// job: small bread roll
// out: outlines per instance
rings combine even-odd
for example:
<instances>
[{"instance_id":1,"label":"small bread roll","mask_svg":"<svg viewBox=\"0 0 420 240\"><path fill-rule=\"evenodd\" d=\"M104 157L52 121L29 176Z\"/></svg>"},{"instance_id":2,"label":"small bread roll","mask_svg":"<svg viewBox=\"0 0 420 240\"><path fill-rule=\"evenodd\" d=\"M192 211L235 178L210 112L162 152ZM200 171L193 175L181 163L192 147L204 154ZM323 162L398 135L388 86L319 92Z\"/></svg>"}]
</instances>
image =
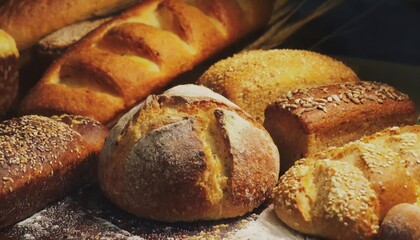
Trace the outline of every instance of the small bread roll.
<instances>
[{"instance_id":1,"label":"small bread roll","mask_svg":"<svg viewBox=\"0 0 420 240\"><path fill-rule=\"evenodd\" d=\"M18 90L18 82L17 75L18 77L17 64L17 60L19 55L14 39L5 32L0 29L0 97L0 118L4 117L7 112L11 106L17 94Z\"/></svg>"},{"instance_id":2,"label":"small bread roll","mask_svg":"<svg viewBox=\"0 0 420 240\"><path fill-rule=\"evenodd\" d=\"M240 216L259 206L270 194L278 179L279 169L279 153L270 136L262 126L228 100L204 87L192 85L184 85L173 88L161 95L151 95L142 103L125 115L111 131L100 157L99 172L99 182L106 196L123 209L140 217L162 221L186 221L219 219Z\"/></svg>"},{"instance_id":3,"label":"small bread roll","mask_svg":"<svg viewBox=\"0 0 420 240\"><path fill-rule=\"evenodd\" d=\"M253 116L261 123L264 121L264 111L267 105L272 102L280 95L296 88L305 88L335 83L352 82L359 80L353 71L342 63L331 58L317 53L301 50L284 50L256 50L242 53L218 62L208 69L198 80L198 84L201 84L223 95L238 105Z\"/></svg>"},{"instance_id":4,"label":"small bread roll","mask_svg":"<svg viewBox=\"0 0 420 240\"><path fill-rule=\"evenodd\" d=\"M395 206L388 212L383 222L382 223L380 231L382 240L393 240L397 239L412 240L416 240L420 239L420 207L412 204L403 203Z\"/></svg>"}]
</instances>

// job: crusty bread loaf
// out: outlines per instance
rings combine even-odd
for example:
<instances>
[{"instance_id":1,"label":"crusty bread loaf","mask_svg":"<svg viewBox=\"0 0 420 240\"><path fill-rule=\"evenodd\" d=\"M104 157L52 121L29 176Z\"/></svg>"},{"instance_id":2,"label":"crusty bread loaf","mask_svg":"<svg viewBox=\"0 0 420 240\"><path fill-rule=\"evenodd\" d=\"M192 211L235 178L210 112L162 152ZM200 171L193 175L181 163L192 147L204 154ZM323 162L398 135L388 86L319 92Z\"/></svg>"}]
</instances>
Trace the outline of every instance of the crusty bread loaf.
<instances>
[{"instance_id":1,"label":"crusty bread loaf","mask_svg":"<svg viewBox=\"0 0 420 240\"><path fill-rule=\"evenodd\" d=\"M95 121L82 117L63 115L65 116L49 118L31 115L0 122L0 229L7 227L35 213L50 203L59 199L96 178L97 155L101 149L108 130Z\"/></svg>"},{"instance_id":2,"label":"crusty bread loaf","mask_svg":"<svg viewBox=\"0 0 420 240\"><path fill-rule=\"evenodd\" d=\"M293 91L289 91L266 108L264 126L268 131L279 148L281 155L282 171L285 171L293 165L296 160L313 155L331 146L340 146L363 137L392 126L409 125L415 124L416 118L416 112L414 104L407 95L386 84L373 82L361 81L352 83L327 85L308 89L297 89Z\"/></svg>"},{"instance_id":3,"label":"crusty bread loaf","mask_svg":"<svg viewBox=\"0 0 420 240\"><path fill-rule=\"evenodd\" d=\"M414 203L419 204L420 194L420 125L413 126L395 127L387 129L338 148L331 148L310 158L300 160L281 177L278 185L274 191L274 208L277 215L283 222L292 228L307 234L318 236L329 239L372 239L378 234L379 224L384 218L386 213L394 206L400 203Z\"/></svg>"},{"instance_id":4,"label":"crusty bread loaf","mask_svg":"<svg viewBox=\"0 0 420 240\"><path fill-rule=\"evenodd\" d=\"M398 239L411 240L420 240L420 207L412 204L403 203L395 206L388 212L383 221L381 225L380 232L380 240L394 240Z\"/></svg>"},{"instance_id":5,"label":"crusty bread loaf","mask_svg":"<svg viewBox=\"0 0 420 240\"><path fill-rule=\"evenodd\" d=\"M40 39L48 34L73 23L111 12L129 6L139 0L97 0L93 1L79 0L62 0L58 1L44 0L9 0L0 6L0 28L6 31L15 39L19 50L23 50L29 48Z\"/></svg>"},{"instance_id":6,"label":"crusty bread loaf","mask_svg":"<svg viewBox=\"0 0 420 240\"><path fill-rule=\"evenodd\" d=\"M161 95L152 95L124 116L111 131L100 157L99 170L99 182L106 196L121 208L140 217L162 221L186 221L219 219L240 216L259 206L270 194L278 179L279 167L279 157L277 149L266 130L248 115L226 99L206 88L193 85L180 85Z\"/></svg>"},{"instance_id":7,"label":"crusty bread loaf","mask_svg":"<svg viewBox=\"0 0 420 240\"><path fill-rule=\"evenodd\" d=\"M19 55L18 51L16 47L14 39L5 32L0 29L0 97L0 119L5 115L11 106L17 94L18 90L18 78L17 62Z\"/></svg>"},{"instance_id":8,"label":"crusty bread loaf","mask_svg":"<svg viewBox=\"0 0 420 240\"><path fill-rule=\"evenodd\" d=\"M316 53L303 50L297 50L277 49L275 50L255 50L238 54L232 57L218 62L208 69L199 79L197 83L208 87L213 90L223 95L240 106L244 110L248 112L253 116L262 124L264 120L264 111L267 105L273 101L280 95L288 91L298 88L304 88L335 83L352 82L359 80L353 71L342 63L323 55Z\"/></svg>"},{"instance_id":9,"label":"crusty bread loaf","mask_svg":"<svg viewBox=\"0 0 420 240\"><path fill-rule=\"evenodd\" d=\"M208 1L200 0L147 0L108 22L92 32L50 67L42 79L28 95L21 106L21 113L49 114L62 112L88 116L104 123L109 123L138 102L167 84L178 75L189 70L240 38L264 26L269 19L273 0L255 1L247 0L243 1L231 0L227 1L215 0Z\"/></svg>"},{"instance_id":10,"label":"crusty bread loaf","mask_svg":"<svg viewBox=\"0 0 420 240\"><path fill-rule=\"evenodd\" d=\"M38 58L37 60L43 60L48 66L56 59L60 56L71 46L82 38L91 31L95 29L105 22L111 19L111 17L105 17L92 20L88 20L70 25L60 29L48 35L40 40L35 46Z\"/></svg>"}]
</instances>

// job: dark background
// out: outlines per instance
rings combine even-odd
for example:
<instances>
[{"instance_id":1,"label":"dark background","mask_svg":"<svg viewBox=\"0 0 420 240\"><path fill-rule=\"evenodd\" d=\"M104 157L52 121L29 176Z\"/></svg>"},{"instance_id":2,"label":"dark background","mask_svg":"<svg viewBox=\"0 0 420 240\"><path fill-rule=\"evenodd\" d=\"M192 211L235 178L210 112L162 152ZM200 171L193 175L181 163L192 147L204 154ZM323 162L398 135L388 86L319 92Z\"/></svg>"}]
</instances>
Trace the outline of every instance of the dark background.
<instances>
[{"instance_id":1,"label":"dark background","mask_svg":"<svg viewBox=\"0 0 420 240\"><path fill-rule=\"evenodd\" d=\"M420 0L344 0L341 4L324 15L308 24L285 42L284 46L290 48L308 49L332 55L336 55L393 62L412 65L420 65ZM317 0L310 0L301 8L296 16L299 17L306 14L323 1Z\"/></svg>"}]
</instances>

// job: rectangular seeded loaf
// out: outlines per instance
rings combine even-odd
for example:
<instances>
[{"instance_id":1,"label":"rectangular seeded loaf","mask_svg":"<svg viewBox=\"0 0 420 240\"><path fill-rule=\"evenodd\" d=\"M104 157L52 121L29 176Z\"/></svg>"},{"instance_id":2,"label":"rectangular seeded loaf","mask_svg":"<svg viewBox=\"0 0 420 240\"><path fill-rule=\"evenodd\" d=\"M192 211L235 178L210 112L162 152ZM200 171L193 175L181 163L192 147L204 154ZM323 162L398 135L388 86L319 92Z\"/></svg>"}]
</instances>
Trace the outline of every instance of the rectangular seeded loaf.
<instances>
[{"instance_id":1,"label":"rectangular seeded loaf","mask_svg":"<svg viewBox=\"0 0 420 240\"><path fill-rule=\"evenodd\" d=\"M416 123L415 106L408 96L388 85L380 83L364 81L353 83L328 85L309 89L298 89L287 93L268 106L265 112L265 120L264 125L269 131L280 151L282 172L286 170L293 165L295 160L309 156L331 146L340 146L346 143L381 130L388 127Z\"/></svg>"}]
</instances>

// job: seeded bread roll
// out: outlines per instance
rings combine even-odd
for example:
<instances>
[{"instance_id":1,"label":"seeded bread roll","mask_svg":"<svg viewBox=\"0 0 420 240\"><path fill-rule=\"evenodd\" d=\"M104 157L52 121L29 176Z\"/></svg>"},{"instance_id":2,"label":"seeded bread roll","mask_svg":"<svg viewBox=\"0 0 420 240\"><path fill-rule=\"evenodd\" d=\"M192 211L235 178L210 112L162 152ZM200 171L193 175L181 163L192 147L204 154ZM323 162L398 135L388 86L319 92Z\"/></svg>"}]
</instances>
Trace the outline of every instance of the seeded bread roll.
<instances>
[{"instance_id":1,"label":"seeded bread roll","mask_svg":"<svg viewBox=\"0 0 420 240\"><path fill-rule=\"evenodd\" d=\"M22 102L20 110L21 114L38 114L45 115L65 113L87 116L112 126L120 116L149 95L163 88L178 76L192 69L244 37L265 26L270 17L274 0L255 1L248 0L146 0L104 24L90 33L70 49L49 68L43 77Z\"/></svg>"},{"instance_id":2,"label":"seeded bread roll","mask_svg":"<svg viewBox=\"0 0 420 240\"><path fill-rule=\"evenodd\" d=\"M262 124L264 120L264 111L267 105L273 101L281 94L297 88L304 88L335 83L352 82L359 80L353 71L342 63L323 55L317 53L301 50L278 50L257 50L241 53L227 59L218 62L208 69L199 79L197 83L203 85L226 97L235 103L254 117Z\"/></svg>"},{"instance_id":3,"label":"seeded bread roll","mask_svg":"<svg viewBox=\"0 0 420 240\"><path fill-rule=\"evenodd\" d=\"M18 81L17 77L18 75L17 66L17 62L19 55L18 51L16 47L14 39L5 32L0 29L0 97L0 120L7 113L13 102L17 94L18 90Z\"/></svg>"},{"instance_id":4,"label":"seeded bread roll","mask_svg":"<svg viewBox=\"0 0 420 240\"><path fill-rule=\"evenodd\" d=\"M99 182L106 196L117 205L123 209L140 217L162 221L187 221L220 219L241 216L259 206L270 194L278 179L279 167L279 157L277 149L265 129L235 105L219 95L203 87L192 85L181 85L170 90L161 95L152 95L124 116L111 131L101 154L99 169Z\"/></svg>"},{"instance_id":5,"label":"seeded bread roll","mask_svg":"<svg viewBox=\"0 0 420 240\"><path fill-rule=\"evenodd\" d=\"M313 155L331 146L341 146L348 142L356 140L389 127L394 126L415 124L416 116L414 103L404 94L392 87L382 83L362 81L354 83L328 85L307 89L297 89L293 91L289 91L266 108L264 126L268 131L281 152L282 171L285 171L293 165L296 160Z\"/></svg>"},{"instance_id":6,"label":"seeded bread roll","mask_svg":"<svg viewBox=\"0 0 420 240\"><path fill-rule=\"evenodd\" d=\"M393 240L397 239L412 240L420 240L420 207L416 205L409 204L403 203L395 206L388 212L381 225L380 234L382 240Z\"/></svg>"},{"instance_id":7,"label":"seeded bread roll","mask_svg":"<svg viewBox=\"0 0 420 240\"><path fill-rule=\"evenodd\" d=\"M0 122L0 229L7 227L33 214L52 202L61 198L80 187L90 182L96 177L97 155L102 147L107 130L97 122L82 117L63 115L65 116L49 118L32 115Z\"/></svg>"},{"instance_id":8,"label":"seeded bread roll","mask_svg":"<svg viewBox=\"0 0 420 240\"><path fill-rule=\"evenodd\" d=\"M373 239L377 236L380 223L391 208L399 203L414 203L419 204L420 194L420 126L393 127L337 148L331 148L312 157L300 160L281 177L273 195L275 212L280 219L290 227L303 233L330 239Z\"/></svg>"}]
</instances>

